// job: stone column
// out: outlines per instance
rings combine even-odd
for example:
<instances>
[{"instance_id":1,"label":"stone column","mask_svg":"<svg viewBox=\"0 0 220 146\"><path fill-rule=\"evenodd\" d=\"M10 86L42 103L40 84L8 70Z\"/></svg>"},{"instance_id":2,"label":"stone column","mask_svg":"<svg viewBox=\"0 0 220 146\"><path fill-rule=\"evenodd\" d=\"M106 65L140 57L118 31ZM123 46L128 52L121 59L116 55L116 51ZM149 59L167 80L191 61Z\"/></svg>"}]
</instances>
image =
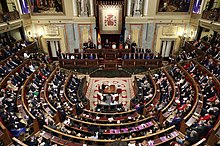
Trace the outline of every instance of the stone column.
<instances>
[{"instance_id":1,"label":"stone column","mask_svg":"<svg viewBox=\"0 0 220 146\"><path fill-rule=\"evenodd\" d=\"M149 1L148 0L144 0L143 11L143 16L146 16L148 11L148 3Z\"/></svg>"},{"instance_id":2,"label":"stone column","mask_svg":"<svg viewBox=\"0 0 220 146\"><path fill-rule=\"evenodd\" d=\"M78 16L78 7L77 0L73 0L73 16L76 17Z\"/></svg>"},{"instance_id":3,"label":"stone column","mask_svg":"<svg viewBox=\"0 0 220 146\"><path fill-rule=\"evenodd\" d=\"M131 14L131 0L128 0L127 3L127 16L130 16Z\"/></svg>"},{"instance_id":4,"label":"stone column","mask_svg":"<svg viewBox=\"0 0 220 146\"><path fill-rule=\"evenodd\" d=\"M89 0L90 6L90 16L93 17L94 15L94 1L93 0Z\"/></svg>"}]
</instances>

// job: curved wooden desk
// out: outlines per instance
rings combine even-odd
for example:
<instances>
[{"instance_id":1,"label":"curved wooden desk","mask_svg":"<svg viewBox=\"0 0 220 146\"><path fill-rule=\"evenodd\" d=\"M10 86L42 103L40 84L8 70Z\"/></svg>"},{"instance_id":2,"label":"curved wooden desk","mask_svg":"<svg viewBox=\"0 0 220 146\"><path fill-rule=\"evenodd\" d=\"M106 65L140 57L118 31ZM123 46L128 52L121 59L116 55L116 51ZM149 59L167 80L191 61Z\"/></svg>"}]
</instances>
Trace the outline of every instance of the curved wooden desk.
<instances>
[{"instance_id":1,"label":"curved wooden desk","mask_svg":"<svg viewBox=\"0 0 220 146\"><path fill-rule=\"evenodd\" d=\"M86 138L75 136L68 134L62 132L44 125L45 130L47 130L54 133L59 135L61 137L67 137L72 139L72 141L76 141L82 143L89 143L94 145L99 144L104 145L102 144L106 144L108 145L116 140L102 140L96 139ZM148 138L153 137L160 135L167 135L165 134L174 132L175 125L166 129L161 130L155 133L145 135L145 136L138 137L125 139L123 139L121 140L126 142L130 141L138 141L143 140ZM157 141L160 142L156 145L159 145L168 141L178 136L179 135L177 132L176 134L172 134L173 136L164 141ZM48 133L46 132L44 132L41 136L46 138L46 137L50 138L53 136L51 135L48 137L48 135L44 135Z\"/></svg>"}]
</instances>

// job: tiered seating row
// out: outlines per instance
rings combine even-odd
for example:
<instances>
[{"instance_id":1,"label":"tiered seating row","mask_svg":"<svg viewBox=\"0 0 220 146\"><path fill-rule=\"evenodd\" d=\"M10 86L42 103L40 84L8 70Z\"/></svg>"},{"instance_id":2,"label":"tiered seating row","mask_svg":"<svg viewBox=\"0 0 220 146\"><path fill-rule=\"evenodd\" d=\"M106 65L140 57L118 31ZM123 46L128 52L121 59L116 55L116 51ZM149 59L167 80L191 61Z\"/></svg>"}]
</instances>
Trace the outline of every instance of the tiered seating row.
<instances>
[{"instance_id":1,"label":"tiered seating row","mask_svg":"<svg viewBox=\"0 0 220 146\"><path fill-rule=\"evenodd\" d=\"M179 136L179 134L178 132L174 130L174 126L173 126L166 129L157 131L156 133L148 134L144 136L132 138L124 139L122 139L122 141L127 142L132 141L136 141L136 143L142 142L143 140L147 139L149 144L160 145L170 141ZM61 137L65 138L65 137L69 139L71 138L74 143L77 142L83 144L81 143L85 143L88 145L96 145L100 144L103 145L104 143L108 145L116 140L102 140L90 138L86 138L75 136L61 132L57 130L51 128L47 126L44 126L45 130L48 130L54 133L55 135L55 133ZM51 138L52 136L53 135L48 136L48 133L44 131L41 133L42 137L46 137ZM159 135L161 135L161 137L160 139L154 138L157 137ZM162 137L165 136L166 134L166 137ZM59 141L56 142L59 143Z\"/></svg>"}]
</instances>

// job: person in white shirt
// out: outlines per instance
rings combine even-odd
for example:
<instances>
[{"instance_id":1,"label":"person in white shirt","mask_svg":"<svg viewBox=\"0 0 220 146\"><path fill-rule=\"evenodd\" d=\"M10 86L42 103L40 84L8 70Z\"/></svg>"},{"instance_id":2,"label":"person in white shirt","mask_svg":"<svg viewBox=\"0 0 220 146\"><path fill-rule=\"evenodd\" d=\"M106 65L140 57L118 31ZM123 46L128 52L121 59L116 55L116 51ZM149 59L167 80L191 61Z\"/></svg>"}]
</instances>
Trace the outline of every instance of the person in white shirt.
<instances>
[{"instance_id":1,"label":"person in white shirt","mask_svg":"<svg viewBox=\"0 0 220 146\"><path fill-rule=\"evenodd\" d=\"M23 43L22 41L21 46L23 47L27 47L24 41Z\"/></svg>"},{"instance_id":2,"label":"person in white shirt","mask_svg":"<svg viewBox=\"0 0 220 146\"><path fill-rule=\"evenodd\" d=\"M28 51L24 52L23 57L24 55L24 59L29 59L30 58L30 54L29 56L27 52Z\"/></svg>"},{"instance_id":3,"label":"person in white shirt","mask_svg":"<svg viewBox=\"0 0 220 146\"><path fill-rule=\"evenodd\" d=\"M30 63L29 68L33 73L35 70L35 69L32 63L31 65Z\"/></svg>"},{"instance_id":4,"label":"person in white shirt","mask_svg":"<svg viewBox=\"0 0 220 146\"><path fill-rule=\"evenodd\" d=\"M136 146L136 142L134 141L130 141L128 144L128 146Z\"/></svg>"},{"instance_id":5,"label":"person in white shirt","mask_svg":"<svg viewBox=\"0 0 220 146\"><path fill-rule=\"evenodd\" d=\"M71 59L75 59L75 56L73 55L71 55Z\"/></svg>"},{"instance_id":6,"label":"person in white shirt","mask_svg":"<svg viewBox=\"0 0 220 146\"><path fill-rule=\"evenodd\" d=\"M114 42L112 45L112 49L116 49L116 44Z\"/></svg>"}]
</instances>

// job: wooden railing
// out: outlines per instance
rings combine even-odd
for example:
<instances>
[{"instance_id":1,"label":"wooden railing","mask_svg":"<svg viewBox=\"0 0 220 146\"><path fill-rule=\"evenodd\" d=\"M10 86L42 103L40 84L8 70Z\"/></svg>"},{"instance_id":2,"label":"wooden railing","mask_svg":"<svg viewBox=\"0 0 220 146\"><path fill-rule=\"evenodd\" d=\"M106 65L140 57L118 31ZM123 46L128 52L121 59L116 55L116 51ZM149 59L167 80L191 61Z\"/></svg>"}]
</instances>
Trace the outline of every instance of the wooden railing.
<instances>
[{"instance_id":1,"label":"wooden railing","mask_svg":"<svg viewBox=\"0 0 220 146\"><path fill-rule=\"evenodd\" d=\"M59 68L55 68L46 81L43 88L44 89L43 100L47 101L46 102L49 106L52 111L56 113L55 114L54 116L51 115L53 119L54 119L56 123L59 123L60 121L59 113L56 108L52 106L48 99L48 85L49 83L53 78L56 73L57 70L59 70Z\"/></svg>"},{"instance_id":2,"label":"wooden railing","mask_svg":"<svg viewBox=\"0 0 220 146\"><path fill-rule=\"evenodd\" d=\"M220 137L216 135L217 131L219 130L220 124L220 117L219 115L217 122L214 127L211 131L208 139L207 142L209 145L214 145L219 139L220 141ZM216 77L207 69L196 61L192 61L197 65L198 65L198 67L202 69L204 73L205 72L207 74L209 75L207 76L211 76L216 89L219 95L220 93L220 83Z\"/></svg>"},{"instance_id":3,"label":"wooden railing","mask_svg":"<svg viewBox=\"0 0 220 146\"><path fill-rule=\"evenodd\" d=\"M90 102L89 98L86 97L87 84L86 83L86 77L84 77L80 83L79 86L77 93L77 98L82 101L85 107L86 109L90 109ZM83 101L81 100L85 100Z\"/></svg>"},{"instance_id":4,"label":"wooden railing","mask_svg":"<svg viewBox=\"0 0 220 146\"><path fill-rule=\"evenodd\" d=\"M24 143L15 137L12 138L12 139L14 142L15 143L20 145L21 146L28 146L28 145Z\"/></svg>"},{"instance_id":5,"label":"wooden railing","mask_svg":"<svg viewBox=\"0 0 220 146\"><path fill-rule=\"evenodd\" d=\"M191 146L201 146L205 145L206 139L207 138L202 138L201 140Z\"/></svg>"},{"instance_id":6,"label":"wooden railing","mask_svg":"<svg viewBox=\"0 0 220 146\"><path fill-rule=\"evenodd\" d=\"M26 79L22 87L21 96L22 103L23 107L28 114L31 118L32 120L33 118L33 125L34 133L37 133L39 130L39 124L37 120L32 114L29 110L27 106L29 105L27 105L26 92L27 92L26 89L29 82L30 82L34 75L35 74L44 66L42 65L41 65L37 68L39 69L34 70L36 71L32 73L28 78L29 79Z\"/></svg>"},{"instance_id":7,"label":"wooden railing","mask_svg":"<svg viewBox=\"0 0 220 146\"><path fill-rule=\"evenodd\" d=\"M143 88L139 87L138 84L137 78L135 75L133 83L134 87L133 85L134 93L134 97L131 98L130 103L130 109L134 108L134 106L140 102L141 99L142 101L143 95Z\"/></svg>"},{"instance_id":8,"label":"wooden railing","mask_svg":"<svg viewBox=\"0 0 220 146\"><path fill-rule=\"evenodd\" d=\"M68 118L75 123L79 123L81 125L83 124L87 126L85 127L89 127L89 125L91 125L106 129L107 127L110 128L114 127L114 128L118 127L117 128L127 127L131 126L130 127L133 125L139 125L143 123L145 123L151 121L155 123L153 124L157 124L153 121L153 117L151 116L143 119L132 121L125 123L121 123L117 124L113 123L101 123L91 122L80 120L67 116L67 118Z\"/></svg>"},{"instance_id":9,"label":"wooden railing","mask_svg":"<svg viewBox=\"0 0 220 146\"><path fill-rule=\"evenodd\" d=\"M111 143L115 141L116 140L104 140L96 139L84 138L64 133L55 129L53 129L49 127L44 125L45 130L49 131L54 134L59 135L60 138L64 137L69 138L70 138L74 141L78 141L77 142L82 144L83 143L92 143L94 145L105 145L109 146L110 144ZM171 126L171 127L161 130L151 134L146 134L148 135L133 138L123 139L121 141L129 142L130 141L137 141L146 139L150 138L152 139L154 137L158 138L158 135L167 135L167 133L173 132L175 127L176 126ZM173 137L172 137L169 139L168 137L168 141L160 142L158 144L162 144L169 141L170 140L175 138L179 135L178 134ZM46 136L46 132L43 132L42 137ZM50 139L53 135L47 138ZM156 146L156 143L154 143L155 144Z\"/></svg>"},{"instance_id":10,"label":"wooden railing","mask_svg":"<svg viewBox=\"0 0 220 146\"><path fill-rule=\"evenodd\" d=\"M123 112L117 113L118 112L114 113L105 113L97 112L85 109L83 109L84 112L88 114L100 115L100 116L104 115L102 116L113 115L115 117L120 116L126 114L133 114L131 113L136 112L136 110L134 109Z\"/></svg>"},{"instance_id":11,"label":"wooden railing","mask_svg":"<svg viewBox=\"0 0 220 146\"><path fill-rule=\"evenodd\" d=\"M220 138L219 134L216 133L220 133L220 118L218 118L218 122L211 131L211 132L207 141L208 144L211 145L215 145L220 139Z\"/></svg>"},{"instance_id":12,"label":"wooden railing","mask_svg":"<svg viewBox=\"0 0 220 146\"><path fill-rule=\"evenodd\" d=\"M9 145L12 141L11 140L9 132L5 126L0 122L0 140L2 140L5 145Z\"/></svg>"},{"instance_id":13,"label":"wooden railing","mask_svg":"<svg viewBox=\"0 0 220 146\"><path fill-rule=\"evenodd\" d=\"M195 78L192 78L190 74L179 64L178 65L178 66L182 72L184 72L187 78L191 84L193 89L195 90L194 99L193 105L191 109L188 113L183 119L181 123L180 131L184 133L187 127L188 127L195 121L191 119L193 118L194 119L195 118L191 116L194 114L195 110L198 105L199 101L199 90L197 82L193 79ZM190 123L190 125L186 124L189 123Z\"/></svg>"},{"instance_id":14,"label":"wooden railing","mask_svg":"<svg viewBox=\"0 0 220 146\"><path fill-rule=\"evenodd\" d=\"M156 92L152 98L147 104L148 106L147 105L144 109L144 113L146 114L153 109L155 105L157 105L160 99L161 93L160 92L160 88L158 84L156 84L156 90L157 88ZM153 82L155 82L154 80ZM152 74L151 75L152 77Z\"/></svg>"},{"instance_id":15,"label":"wooden railing","mask_svg":"<svg viewBox=\"0 0 220 146\"><path fill-rule=\"evenodd\" d=\"M164 69L165 75L166 73L167 78L169 81L172 87L172 97L168 104L160 111L159 115L159 119L160 123L163 123L166 117L163 116L165 115L163 115L173 103L174 99L175 101L176 94L176 90L175 83L172 77L171 77L166 69Z\"/></svg>"},{"instance_id":16,"label":"wooden railing","mask_svg":"<svg viewBox=\"0 0 220 146\"><path fill-rule=\"evenodd\" d=\"M76 115L76 105L70 101L71 100L67 97L66 93L67 91L66 90L68 83L73 75L72 71L68 76L68 77L65 83L63 89L64 87L64 96L66 100L70 103L73 109L73 114Z\"/></svg>"},{"instance_id":17,"label":"wooden railing","mask_svg":"<svg viewBox=\"0 0 220 146\"><path fill-rule=\"evenodd\" d=\"M155 105L161 104L159 102L161 97L160 88L158 84L156 84L156 87L157 91L155 96L151 102L151 105L147 106L144 110L146 110L143 112L147 113L153 109ZM169 77L169 76L163 67L162 70L165 74L168 79ZM154 70L150 73L154 73L158 70ZM172 87L173 87L172 84L172 82L171 84L169 78L168 80L169 82ZM173 96L171 100L174 98ZM166 104L165 106L167 106ZM172 92L173 94L173 91Z\"/></svg>"}]
</instances>

